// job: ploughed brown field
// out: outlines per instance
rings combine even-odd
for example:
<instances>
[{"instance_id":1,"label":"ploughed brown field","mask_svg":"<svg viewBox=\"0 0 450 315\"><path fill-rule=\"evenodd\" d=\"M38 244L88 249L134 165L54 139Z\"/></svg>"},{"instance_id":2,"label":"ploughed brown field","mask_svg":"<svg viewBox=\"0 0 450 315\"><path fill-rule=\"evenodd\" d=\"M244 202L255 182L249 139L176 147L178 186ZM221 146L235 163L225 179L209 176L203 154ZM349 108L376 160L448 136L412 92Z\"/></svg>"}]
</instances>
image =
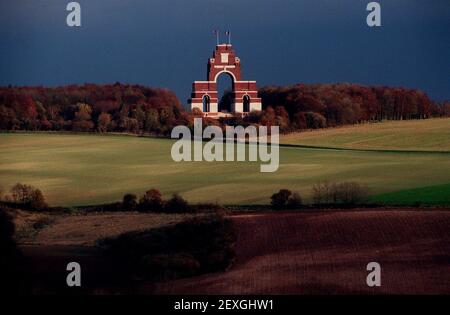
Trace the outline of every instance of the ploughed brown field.
<instances>
[{"instance_id":1,"label":"ploughed brown field","mask_svg":"<svg viewBox=\"0 0 450 315\"><path fill-rule=\"evenodd\" d=\"M156 293L227 294L332 294L375 293L410 294L450 293L450 212L440 211L395 211L387 209L383 211L356 211L325 213L275 213L255 215L242 215L233 217L238 232L236 264L227 272L179 280L161 284L156 287ZM366 286L366 264L372 261L380 262L382 270L382 286L375 289Z\"/></svg>"},{"instance_id":2,"label":"ploughed brown field","mask_svg":"<svg viewBox=\"0 0 450 315\"><path fill-rule=\"evenodd\" d=\"M158 283L138 282L127 288L118 286L113 282L114 275L108 274L108 261L98 255L93 247L81 244L87 240L81 237L80 245L76 246L76 227L72 227L70 246L49 243L22 246L26 255L33 263L36 273L48 273L61 269L65 280L65 262L78 261L84 266L83 277L85 286L91 287L89 293L138 293L161 294L391 294L450 294L450 211L439 209L384 209L368 210L358 209L349 211L293 212L266 213L231 216L237 229L236 261L229 271ZM381 277L382 285L378 288L369 288L366 284L366 264L372 261L380 263L382 270ZM137 214L134 218L137 228L141 228L141 220ZM101 225L98 217L94 217L99 229ZM133 223L129 221L128 230L134 229ZM52 225L47 232L44 228L40 233L50 233ZM35 289L37 293L49 290ZM58 231L56 222L52 229ZM42 241L43 234L36 237ZM80 231L86 227L80 226Z\"/></svg>"}]
</instances>

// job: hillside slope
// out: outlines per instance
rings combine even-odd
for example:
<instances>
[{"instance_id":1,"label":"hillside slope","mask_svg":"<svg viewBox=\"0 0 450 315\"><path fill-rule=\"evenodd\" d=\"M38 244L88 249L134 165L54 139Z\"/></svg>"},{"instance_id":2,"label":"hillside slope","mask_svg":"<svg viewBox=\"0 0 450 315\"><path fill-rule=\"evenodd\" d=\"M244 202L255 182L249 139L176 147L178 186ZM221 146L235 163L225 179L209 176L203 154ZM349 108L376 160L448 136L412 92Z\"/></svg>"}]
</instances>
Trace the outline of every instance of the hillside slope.
<instances>
[{"instance_id":1,"label":"hillside slope","mask_svg":"<svg viewBox=\"0 0 450 315\"><path fill-rule=\"evenodd\" d=\"M356 149L385 150L437 151L450 151L450 118L440 118L436 119L399 121L389 121L378 123L370 123L358 125L324 129L290 134L282 136L280 142L286 144L304 145L308 146Z\"/></svg>"},{"instance_id":2,"label":"hillside slope","mask_svg":"<svg viewBox=\"0 0 450 315\"><path fill-rule=\"evenodd\" d=\"M241 215L232 217L238 230L237 251L237 262L230 271L158 284L155 293L184 294L339 294L366 293L413 294L450 293L450 211L406 211L390 209L387 211L361 211L306 213L278 213L254 215ZM373 261L380 263L382 270L382 285L378 288L369 288L366 284L366 265Z\"/></svg>"},{"instance_id":3,"label":"hillside slope","mask_svg":"<svg viewBox=\"0 0 450 315\"><path fill-rule=\"evenodd\" d=\"M442 171L450 168L450 153L424 153L372 152L280 147L280 167L275 173L260 173L260 162L192 162L180 163L173 161L170 154L173 141L166 139L118 136L42 134L0 134L0 186L6 191L18 182L33 185L41 189L50 205L70 206L112 202L121 199L125 193L141 194L151 188L158 188L167 197L176 192L191 202L210 202L222 204L268 204L273 193L283 188L298 191L306 202L311 202L311 186L322 181L354 181L367 184L371 195L450 183L450 173Z\"/></svg>"}]
</instances>

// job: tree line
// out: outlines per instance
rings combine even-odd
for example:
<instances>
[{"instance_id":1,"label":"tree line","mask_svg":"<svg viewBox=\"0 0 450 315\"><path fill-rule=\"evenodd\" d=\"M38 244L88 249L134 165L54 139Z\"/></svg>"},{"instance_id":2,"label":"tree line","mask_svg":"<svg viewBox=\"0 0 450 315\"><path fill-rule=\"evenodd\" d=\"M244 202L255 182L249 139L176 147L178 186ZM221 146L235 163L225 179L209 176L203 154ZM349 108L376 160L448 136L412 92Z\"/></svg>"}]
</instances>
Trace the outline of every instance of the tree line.
<instances>
[{"instance_id":1,"label":"tree line","mask_svg":"<svg viewBox=\"0 0 450 315\"><path fill-rule=\"evenodd\" d=\"M281 130L285 132L306 129L313 129L368 122L391 120L426 119L425 118L450 116L450 101L440 103L430 100L426 93L419 90L402 88L378 86L371 87L345 83L339 84L298 84L290 86L272 86L261 88L259 92L263 104L264 112L250 115L248 119L252 122L258 122L264 124L279 125Z\"/></svg>"},{"instance_id":2,"label":"tree line","mask_svg":"<svg viewBox=\"0 0 450 315\"><path fill-rule=\"evenodd\" d=\"M159 89L127 84L116 83L104 85L90 84L56 87L0 87L0 130L59 131L94 132L120 132L142 134L168 135L174 126L180 125L192 126L194 116L201 114L197 111L192 113L185 110L174 93L167 89ZM259 89L264 111L251 113L245 118L236 117L215 121L205 118L204 125L213 124L219 125L234 124L279 125L282 132L321 128L372 121L414 119L450 116L450 102L435 103L423 92L411 89L387 87L371 87L345 83L341 84L300 84L289 86L270 86ZM229 93L224 95L221 102L225 103L231 99Z\"/></svg>"},{"instance_id":3,"label":"tree line","mask_svg":"<svg viewBox=\"0 0 450 315\"><path fill-rule=\"evenodd\" d=\"M0 88L0 130L58 131L96 132L116 132L139 133L169 134L173 126L186 123L189 116L183 109L175 94L167 89L157 89L134 85L116 83L111 85L98 85L94 84L74 85L53 88L35 87L14 87Z\"/></svg>"}]
</instances>

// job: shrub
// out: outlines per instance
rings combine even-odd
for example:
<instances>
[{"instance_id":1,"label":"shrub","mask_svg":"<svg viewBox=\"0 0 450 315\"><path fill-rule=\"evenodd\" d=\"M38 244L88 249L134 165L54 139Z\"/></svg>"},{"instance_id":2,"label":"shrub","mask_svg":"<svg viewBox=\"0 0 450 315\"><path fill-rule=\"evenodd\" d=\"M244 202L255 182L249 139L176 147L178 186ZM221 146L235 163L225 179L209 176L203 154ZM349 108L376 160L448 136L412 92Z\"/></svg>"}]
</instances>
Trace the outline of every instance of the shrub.
<instances>
[{"instance_id":1,"label":"shrub","mask_svg":"<svg viewBox=\"0 0 450 315\"><path fill-rule=\"evenodd\" d=\"M188 212L190 209L187 201L178 194L176 193L174 194L173 194L171 199L168 200L165 204L164 208L166 212L175 213L179 213Z\"/></svg>"},{"instance_id":2,"label":"shrub","mask_svg":"<svg viewBox=\"0 0 450 315\"><path fill-rule=\"evenodd\" d=\"M22 204L28 206L33 209L38 210L42 210L47 208L48 206L42 193L40 190L30 185L20 184L22 183L18 183L12 187L11 190L12 197L14 202Z\"/></svg>"},{"instance_id":3,"label":"shrub","mask_svg":"<svg viewBox=\"0 0 450 315\"><path fill-rule=\"evenodd\" d=\"M367 200L368 192L367 187L355 182L343 182L336 185L336 199L344 204L353 205L361 203Z\"/></svg>"},{"instance_id":4,"label":"shrub","mask_svg":"<svg viewBox=\"0 0 450 315\"><path fill-rule=\"evenodd\" d=\"M42 193L39 189L35 189L32 194L31 198L30 203L29 203L32 209L41 210L48 208L48 206Z\"/></svg>"},{"instance_id":5,"label":"shrub","mask_svg":"<svg viewBox=\"0 0 450 315\"><path fill-rule=\"evenodd\" d=\"M18 183L12 187L11 190L12 197L14 202L19 203L26 203L29 199L30 198L31 186L26 185L19 183Z\"/></svg>"},{"instance_id":6,"label":"shrub","mask_svg":"<svg viewBox=\"0 0 450 315\"><path fill-rule=\"evenodd\" d=\"M125 194L123 197L122 206L123 210L130 211L132 211L136 209L137 205L137 196L134 194Z\"/></svg>"},{"instance_id":7,"label":"shrub","mask_svg":"<svg viewBox=\"0 0 450 315\"><path fill-rule=\"evenodd\" d=\"M282 207L286 205L290 196L292 195L292 192L290 190L286 189L282 189L277 193L273 194L271 197L271 204L275 207Z\"/></svg>"},{"instance_id":8,"label":"shrub","mask_svg":"<svg viewBox=\"0 0 450 315\"><path fill-rule=\"evenodd\" d=\"M353 205L361 203L366 201L368 195L368 191L367 187L359 183L355 182L348 182L332 183L325 182L313 185L313 199L314 203L318 205L329 204L336 204Z\"/></svg>"},{"instance_id":9,"label":"shrub","mask_svg":"<svg viewBox=\"0 0 450 315\"><path fill-rule=\"evenodd\" d=\"M235 234L231 221L218 215L198 217L181 222L175 225L142 231L127 232L117 237L102 239L99 244L107 254L111 256L121 269L116 272L127 272L131 276L138 276L143 278L160 280L177 278L225 270L232 262L235 256L234 248Z\"/></svg>"},{"instance_id":10,"label":"shrub","mask_svg":"<svg viewBox=\"0 0 450 315\"><path fill-rule=\"evenodd\" d=\"M288 206L292 208L296 208L302 206L303 202L302 203L302 199L299 193L298 192L294 192L289 198L287 204Z\"/></svg>"},{"instance_id":11,"label":"shrub","mask_svg":"<svg viewBox=\"0 0 450 315\"><path fill-rule=\"evenodd\" d=\"M328 204L332 202L331 189L331 185L327 182L321 182L323 183L318 183L313 185L312 190L313 200L314 204Z\"/></svg>"},{"instance_id":12,"label":"shrub","mask_svg":"<svg viewBox=\"0 0 450 315\"><path fill-rule=\"evenodd\" d=\"M162 195L160 191L156 189L150 189L142 196L139 202L138 210L141 211L159 211L163 210L163 202Z\"/></svg>"}]
</instances>

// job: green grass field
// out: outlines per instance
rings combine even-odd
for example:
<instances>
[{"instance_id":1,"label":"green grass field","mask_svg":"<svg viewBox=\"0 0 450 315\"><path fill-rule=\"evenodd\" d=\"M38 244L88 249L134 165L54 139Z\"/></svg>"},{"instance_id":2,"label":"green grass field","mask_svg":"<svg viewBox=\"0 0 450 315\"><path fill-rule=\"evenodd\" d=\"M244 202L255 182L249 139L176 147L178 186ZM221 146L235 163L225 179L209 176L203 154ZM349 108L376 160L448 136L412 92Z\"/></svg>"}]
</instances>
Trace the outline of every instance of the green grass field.
<instances>
[{"instance_id":1,"label":"green grass field","mask_svg":"<svg viewBox=\"0 0 450 315\"><path fill-rule=\"evenodd\" d=\"M131 192L139 194L150 188L159 188L165 196L178 191L191 202L217 202L223 204L268 204L272 193L282 188L299 191L307 202L310 197L312 185L320 181L356 181L367 184L372 196L409 189L450 183L450 153L377 152L284 147L280 147L280 167L276 173L259 173L259 162L173 162L170 155L172 140L123 136L48 134L0 134L0 185L5 191L17 182L31 184L41 189L51 205L63 205L67 206L103 203L120 200L124 193Z\"/></svg>"},{"instance_id":2,"label":"green grass field","mask_svg":"<svg viewBox=\"0 0 450 315\"><path fill-rule=\"evenodd\" d=\"M450 151L450 118L442 118L438 119L417 120L401 121L389 121L378 123L370 123L352 126L347 126L290 134L282 137L281 142L288 144L293 144L309 146L356 149L379 150L400 150L423 151Z\"/></svg>"},{"instance_id":3,"label":"green grass field","mask_svg":"<svg viewBox=\"0 0 450 315\"><path fill-rule=\"evenodd\" d=\"M370 197L370 200L374 202L380 202L387 205L409 205L414 204L437 205L450 205L450 184L441 185L422 187L413 189L409 189L393 192L376 195Z\"/></svg>"}]
</instances>

